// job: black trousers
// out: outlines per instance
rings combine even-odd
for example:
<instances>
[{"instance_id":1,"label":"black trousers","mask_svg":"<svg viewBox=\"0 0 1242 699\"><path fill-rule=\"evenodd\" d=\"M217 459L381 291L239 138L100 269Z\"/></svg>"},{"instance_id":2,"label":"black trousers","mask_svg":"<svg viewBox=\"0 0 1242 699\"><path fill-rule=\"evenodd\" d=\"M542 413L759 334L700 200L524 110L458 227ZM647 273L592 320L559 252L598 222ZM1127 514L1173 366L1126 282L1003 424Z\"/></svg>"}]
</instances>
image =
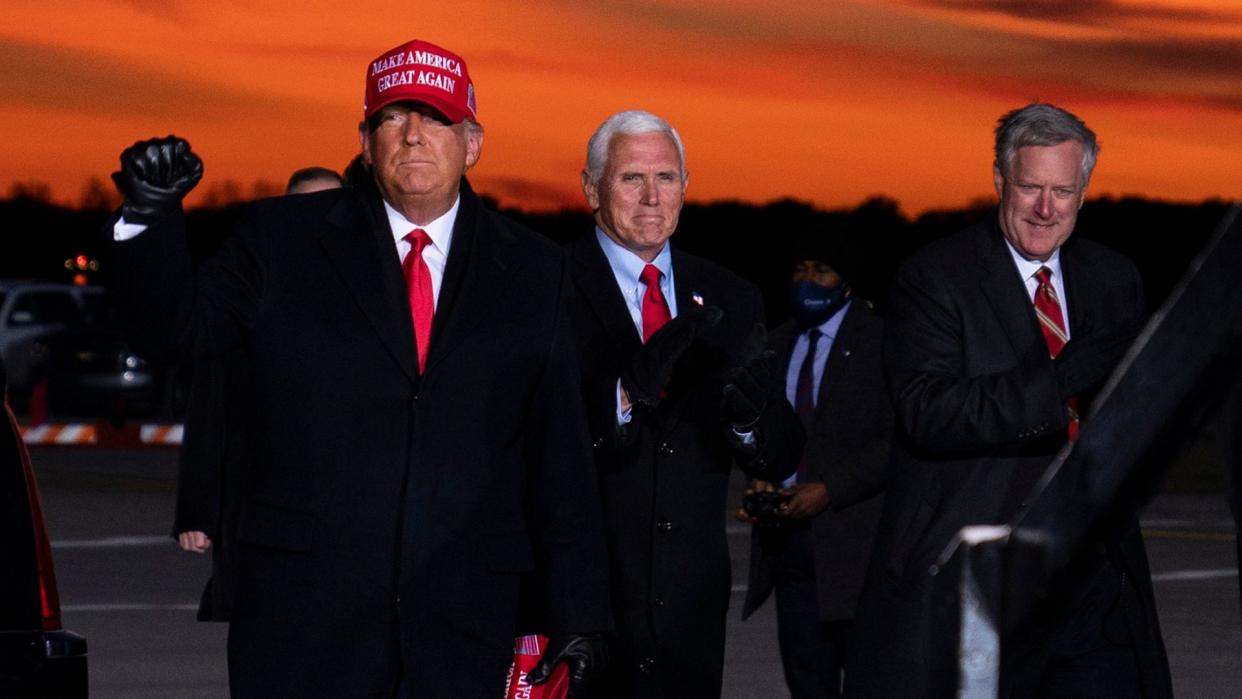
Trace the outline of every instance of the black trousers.
<instances>
[{"instance_id":1,"label":"black trousers","mask_svg":"<svg viewBox=\"0 0 1242 699\"><path fill-rule=\"evenodd\" d=\"M824 622L820 620L813 554L813 536L809 526L799 526L784 532L782 548L779 555L774 584L778 627L778 638L784 674L792 699L840 698L843 670L846 659L850 622L846 620Z\"/></svg>"},{"instance_id":2,"label":"black trousers","mask_svg":"<svg viewBox=\"0 0 1242 699\"><path fill-rule=\"evenodd\" d=\"M1013 642L1019 652L1012 654L1010 660L1014 662L1008 675L1008 691L1001 694L1016 697L1127 697L1139 697L1143 694L1132 633L1126 618L1126 607L1139 604L1136 590L1126 574L1112 564L1103 552L1098 552L1087 563L1061 605L1044 611L1042 620L1015 635Z\"/></svg>"}]
</instances>

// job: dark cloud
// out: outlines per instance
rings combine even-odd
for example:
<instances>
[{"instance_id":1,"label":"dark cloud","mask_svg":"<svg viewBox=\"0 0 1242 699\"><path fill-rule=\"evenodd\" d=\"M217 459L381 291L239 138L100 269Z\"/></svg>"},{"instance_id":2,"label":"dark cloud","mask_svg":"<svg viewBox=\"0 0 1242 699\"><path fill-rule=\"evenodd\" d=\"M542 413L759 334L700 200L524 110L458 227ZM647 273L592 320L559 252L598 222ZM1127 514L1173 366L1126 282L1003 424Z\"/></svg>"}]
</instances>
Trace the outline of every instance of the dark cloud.
<instances>
[{"instance_id":1,"label":"dark cloud","mask_svg":"<svg viewBox=\"0 0 1242 699\"><path fill-rule=\"evenodd\" d=\"M168 69L77 50L12 40L0 42L0 95L6 104L54 111L87 113L96 115L193 118L200 121L269 118L274 107L313 110L331 109L331 105L310 100L298 100L227 87Z\"/></svg>"},{"instance_id":2,"label":"dark cloud","mask_svg":"<svg viewBox=\"0 0 1242 699\"><path fill-rule=\"evenodd\" d=\"M989 12L1021 18L1066 24L1098 26L1116 21L1141 20L1215 22L1237 23L1242 18L1242 13L1225 10L1210 10L1202 8L1175 7L1151 3L1143 4L1120 3L1115 0L923 0L924 5L971 12Z\"/></svg>"}]
</instances>

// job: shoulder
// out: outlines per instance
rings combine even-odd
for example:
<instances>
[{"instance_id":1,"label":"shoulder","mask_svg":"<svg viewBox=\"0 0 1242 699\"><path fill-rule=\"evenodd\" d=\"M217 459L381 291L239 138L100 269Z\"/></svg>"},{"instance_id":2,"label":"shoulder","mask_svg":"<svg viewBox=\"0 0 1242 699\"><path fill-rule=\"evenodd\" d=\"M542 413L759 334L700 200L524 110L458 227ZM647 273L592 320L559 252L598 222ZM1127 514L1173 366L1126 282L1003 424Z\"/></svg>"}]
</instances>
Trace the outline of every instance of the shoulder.
<instances>
[{"instance_id":1,"label":"shoulder","mask_svg":"<svg viewBox=\"0 0 1242 699\"><path fill-rule=\"evenodd\" d=\"M1093 240L1074 236L1062 247L1062 254L1074 257L1076 262L1080 262L1098 269L1104 269L1121 272L1133 272L1137 275L1137 267L1130 258L1115 250Z\"/></svg>"},{"instance_id":2,"label":"shoulder","mask_svg":"<svg viewBox=\"0 0 1242 699\"><path fill-rule=\"evenodd\" d=\"M716 263L695 255L673 249L673 273L677 284L682 284L683 280L700 284L717 292L737 297L759 296L759 290L755 285Z\"/></svg>"}]
</instances>

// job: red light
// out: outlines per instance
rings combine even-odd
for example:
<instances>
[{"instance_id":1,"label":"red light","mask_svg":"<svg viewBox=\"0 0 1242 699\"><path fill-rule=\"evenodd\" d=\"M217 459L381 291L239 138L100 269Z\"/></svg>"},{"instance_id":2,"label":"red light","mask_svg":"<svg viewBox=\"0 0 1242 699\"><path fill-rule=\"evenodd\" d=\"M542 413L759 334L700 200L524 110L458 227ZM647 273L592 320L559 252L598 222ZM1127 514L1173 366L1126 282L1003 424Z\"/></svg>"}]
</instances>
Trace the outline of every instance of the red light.
<instances>
[{"instance_id":1,"label":"red light","mask_svg":"<svg viewBox=\"0 0 1242 699\"><path fill-rule=\"evenodd\" d=\"M84 286L88 284L88 280L87 275L80 273L74 275L73 280L73 284L79 286Z\"/></svg>"},{"instance_id":2,"label":"red light","mask_svg":"<svg viewBox=\"0 0 1242 699\"><path fill-rule=\"evenodd\" d=\"M85 255L79 255L74 258L75 264L78 269L86 269L89 262L89 258Z\"/></svg>"}]
</instances>

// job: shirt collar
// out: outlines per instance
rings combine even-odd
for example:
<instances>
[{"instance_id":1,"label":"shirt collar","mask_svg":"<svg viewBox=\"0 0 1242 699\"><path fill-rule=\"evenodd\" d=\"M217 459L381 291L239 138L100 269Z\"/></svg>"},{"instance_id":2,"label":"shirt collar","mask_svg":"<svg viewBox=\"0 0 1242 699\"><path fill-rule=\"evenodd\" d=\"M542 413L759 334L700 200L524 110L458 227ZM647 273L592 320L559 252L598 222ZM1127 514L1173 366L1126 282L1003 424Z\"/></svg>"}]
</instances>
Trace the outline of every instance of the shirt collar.
<instances>
[{"instance_id":1,"label":"shirt collar","mask_svg":"<svg viewBox=\"0 0 1242 699\"><path fill-rule=\"evenodd\" d=\"M420 228L426 232L433 246L439 250L446 258L452 239L453 228L460 204L460 193L450 209L437 218L425 225L419 226L410 222L406 217L393 207L385 199L383 202L392 234L395 242L401 243L406 235L415 229Z\"/></svg>"},{"instance_id":2,"label":"shirt collar","mask_svg":"<svg viewBox=\"0 0 1242 699\"><path fill-rule=\"evenodd\" d=\"M1031 279L1041 267L1047 267L1051 270L1053 279L1061 279L1060 249L1055 250L1046 262L1028 260L1020 254L1006 238L1005 243L1013 259L1021 278L1025 282Z\"/></svg>"},{"instance_id":3,"label":"shirt collar","mask_svg":"<svg viewBox=\"0 0 1242 699\"><path fill-rule=\"evenodd\" d=\"M601 247L618 281L624 281L628 286L635 287L640 284L640 275L647 263L639 256L612 240L600 227L596 226L595 233ZM663 275L662 279L667 280L671 278L671 253L669 244L666 242L662 249L651 263L657 267Z\"/></svg>"}]
</instances>

